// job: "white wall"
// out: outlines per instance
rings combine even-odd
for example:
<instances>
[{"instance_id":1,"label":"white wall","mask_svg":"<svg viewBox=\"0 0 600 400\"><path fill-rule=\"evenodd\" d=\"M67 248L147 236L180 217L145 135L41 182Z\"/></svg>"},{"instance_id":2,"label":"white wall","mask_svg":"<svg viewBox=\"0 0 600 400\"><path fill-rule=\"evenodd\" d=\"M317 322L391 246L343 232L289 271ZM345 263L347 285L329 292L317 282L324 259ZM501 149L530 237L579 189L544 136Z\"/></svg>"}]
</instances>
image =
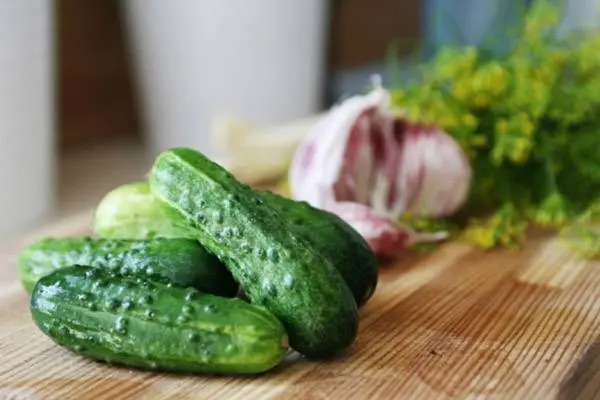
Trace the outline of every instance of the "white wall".
<instances>
[{"instance_id":1,"label":"white wall","mask_svg":"<svg viewBox=\"0 0 600 400\"><path fill-rule=\"evenodd\" d=\"M53 45L53 0L0 0L0 188L0 235L10 234L18 230L24 229L46 215L54 207L55 180L54 123L54 67L55 57Z\"/></svg>"}]
</instances>

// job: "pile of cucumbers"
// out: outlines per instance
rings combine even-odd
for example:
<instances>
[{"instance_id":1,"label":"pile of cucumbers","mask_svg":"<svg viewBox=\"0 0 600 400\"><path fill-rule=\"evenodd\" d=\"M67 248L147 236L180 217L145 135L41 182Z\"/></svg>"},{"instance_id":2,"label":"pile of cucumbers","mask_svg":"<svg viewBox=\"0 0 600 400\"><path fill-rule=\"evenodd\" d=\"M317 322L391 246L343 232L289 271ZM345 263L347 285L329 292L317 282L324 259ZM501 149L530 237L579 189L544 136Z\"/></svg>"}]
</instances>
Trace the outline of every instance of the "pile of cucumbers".
<instances>
[{"instance_id":1,"label":"pile of cucumbers","mask_svg":"<svg viewBox=\"0 0 600 400\"><path fill-rule=\"evenodd\" d=\"M378 262L365 240L349 225L333 214L270 192L249 187L200 152L189 148L174 148L160 154L155 160L147 180L118 187L107 194L96 208L92 237L47 237L22 249L18 263L21 283L30 296L30 310L35 325L58 345L91 359L134 368L190 373L253 374L265 372L279 365L290 349L314 361L338 355L355 342L359 324L358 309L366 304L377 288Z\"/></svg>"}]
</instances>

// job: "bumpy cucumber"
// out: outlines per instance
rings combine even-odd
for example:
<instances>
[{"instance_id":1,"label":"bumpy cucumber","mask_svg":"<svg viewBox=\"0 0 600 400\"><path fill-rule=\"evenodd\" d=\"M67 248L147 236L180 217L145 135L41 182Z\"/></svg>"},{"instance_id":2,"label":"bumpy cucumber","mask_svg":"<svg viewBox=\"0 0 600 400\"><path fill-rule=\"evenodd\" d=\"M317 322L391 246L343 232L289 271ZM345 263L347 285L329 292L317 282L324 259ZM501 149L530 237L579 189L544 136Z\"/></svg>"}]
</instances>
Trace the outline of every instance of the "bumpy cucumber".
<instances>
[{"instance_id":1,"label":"bumpy cucumber","mask_svg":"<svg viewBox=\"0 0 600 400\"><path fill-rule=\"evenodd\" d=\"M281 322L266 310L237 299L231 299L202 293L192 288L184 288L160 279L150 279L116 274L107 270L84 266L71 266L53 272L40 279L33 289L30 304L32 318L41 331L59 345L83 356L97 360L136 368L189 373L245 374L265 372L280 363L287 350L287 335Z\"/></svg>"},{"instance_id":2,"label":"bumpy cucumber","mask_svg":"<svg viewBox=\"0 0 600 400\"><path fill-rule=\"evenodd\" d=\"M256 191L269 205L278 209L288 221L309 243L320 251L333 262L334 267L340 272L353 294L358 307L362 307L373 296L378 280L378 261L363 237L344 221L334 214L312 207L308 203L295 201L265 190ZM141 181L115 188L102 202L96 214L96 226L102 228L96 230L96 234L127 238L145 238L155 236L171 236L175 232L186 237L197 237L187 226L183 227L174 222L173 218L169 219L162 210L162 205L151 193L147 182ZM129 210L135 210L135 217L128 218Z\"/></svg>"},{"instance_id":3,"label":"bumpy cucumber","mask_svg":"<svg viewBox=\"0 0 600 400\"><path fill-rule=\"evenodd\" d=\"M144 276L163 276L178 284L193 287L207 293L229 297L235 296L238 286L230 272L217 258L209 253L194 239L172 239L160 238L149 240L134 240L79 237L66 237L64 238L45 238L26 247L19 256L19 275L23 286L29 293L40 278L54 270L78 264L94 267L101 267L129 274Z\"/></svg>"},{"instance_id":4,"label":"bumpy cucumber","mask_svg":"<svg viewBox=\"0 0 600 400\"><path fill-rule=\"evenodd\" d=\"M368 244L358 232L338 216L332 213L312 207L306 202L295 201L268 191L262 191L258 193L264 198L265 202L274 207L289 220L290 224L314 247L332 261L335 268L339 271L352 292L358 307L362 307L374 294L378 281L379 265L377 259Z\"/></svg>"},{"instance_id":5,"label":"bumpy cucumber","mask_svg":"<svg viewBox=\"0 0 600 400\"><path fill-rule=\"evenodd\" d=\"M98 204L94 217L93 229L95 234L100 237L118 239L150 239L155 237L176 238L195 238L195 234L189 231L188 227L177 225L172 219L166 218L162 212L158 202L152 194L147 182L135 182L117 187L106 194Z\"/></svg>"},{"instance_id":6,"label":"bumpy cucumber","mask_svg":"<svg viewBox=\"0 0 600 400\"><path fill-rule=\"evenodd\" d=\"M283 322L289 335L291 347L310 358L321 358L336 354L350 346L356 338L358 326L358 316L356 303L348 287L329 259L311 244L289 224L283 214L267 204L254 190L238 181L226 170L195 150L187 148L178 148L164 152L158 156L152 168L149 180L152 192L165 206L164 210L177 218L186 218L188 224L196 230L200 243L223 261L253 303L263 305Z\"/></svg>"}]
</instances>

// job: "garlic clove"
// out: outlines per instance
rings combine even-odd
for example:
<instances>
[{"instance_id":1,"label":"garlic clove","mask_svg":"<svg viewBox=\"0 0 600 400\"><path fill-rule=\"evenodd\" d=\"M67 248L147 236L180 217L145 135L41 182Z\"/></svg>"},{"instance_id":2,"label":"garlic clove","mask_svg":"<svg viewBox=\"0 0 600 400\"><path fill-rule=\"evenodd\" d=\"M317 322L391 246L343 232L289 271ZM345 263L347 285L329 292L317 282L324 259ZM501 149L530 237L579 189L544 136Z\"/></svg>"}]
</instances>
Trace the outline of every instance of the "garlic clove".
<instances>
[{"instance_id":1,"label":"garlic clove","mask_svg":"<svg viewBox=\"0 0 600 400\"><path fill-rule=\"evenodd\" d=\"M370 160L368 154L359 154L362 158L360 163L367 164L361 169L357 163L345 162L346 148L354 126L358 142L370 131L371 117L360 118L370 113L375 114L378 109L387 107L389 102L389 94L381 89L377 89L367 95L363 96L354 96L333 107L313 126L308 134L298 147L294 155L289 173L289 177L293 197L300 200L304 200L318 207L334 196L334 185L338 183L337 189L342 199L347 196L344 192L346 186L353 190L358 187L358 196L366 197L368 193L368 186L361 180L351 173L347 175L347 180L339 179L344 166L370 173L372 169L369 164Z\"/></svg>"},{"instance_id":2,"label":"garlic clove","mask_svg":"<svg viewBox=\"0 0 600 400\"><path fill-rule=\"evenodd\" d=\"M466 201L469 192L472 176L471 168L468 159L457 143L448 135L440 129L407 123L403 131L397 133L399 137L399 163L396 177L397 195L397 201L389 206L393 210L389 213L395 218L399 217L403 212L409 212L414 215L438 218L452 215L462 207Z\"/></svg>"},{"instance_id":3,"label":"garlic clove","mask_svg":"<svg viewBox=\"0 0 600 400\"><path fill-rule=\"evenodd\" d=\"M405 252L407 248L417 243L430 242L435 242L443 240L447 237L447 232L440 232L423 234L415 232L407 226L394 222L385 216L378 213L369 207L358 203L348 202L336 202L329 205L328 210L336 214L351 226L366 240L373 252L379 256L393 258L398 256Z\"/></svg>"}]
</instances>

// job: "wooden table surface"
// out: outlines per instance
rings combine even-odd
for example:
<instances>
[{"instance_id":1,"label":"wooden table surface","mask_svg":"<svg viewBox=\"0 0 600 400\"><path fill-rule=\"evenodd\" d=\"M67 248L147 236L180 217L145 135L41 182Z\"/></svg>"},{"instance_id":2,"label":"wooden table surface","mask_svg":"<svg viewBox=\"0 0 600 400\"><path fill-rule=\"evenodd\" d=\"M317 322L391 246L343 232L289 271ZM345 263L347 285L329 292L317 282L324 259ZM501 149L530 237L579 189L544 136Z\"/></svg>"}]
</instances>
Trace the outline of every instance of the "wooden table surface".
<instances>
[{"instance_id":1,"label":"wooden table surface","mask_svg":"<svg viewBox=\"0 0 600 400\"><path fill-rule=\"evenodd\" d=\"M135 371L105 365L87 360L58 347L37 330L30 318L27 295L16 280L15 258L21 247L30 241L48 235L81 235L89 232L91 213L86 213L17 241L5 249L0 267L0 399L86 400L91 399L345 399L600 399L600 346L595 345L600 333L600 263L582 261L573 257L551 238L536 238L523 251L515 253L500 251L485 254L464 244L447 243L436 252L383 267L376 295L361 312L361 326L357 341L344 356L327 362L309 362L293 356L275 370L262 376L241 378L202 376L185 376Z\"/></svg>"}]
</instances>

